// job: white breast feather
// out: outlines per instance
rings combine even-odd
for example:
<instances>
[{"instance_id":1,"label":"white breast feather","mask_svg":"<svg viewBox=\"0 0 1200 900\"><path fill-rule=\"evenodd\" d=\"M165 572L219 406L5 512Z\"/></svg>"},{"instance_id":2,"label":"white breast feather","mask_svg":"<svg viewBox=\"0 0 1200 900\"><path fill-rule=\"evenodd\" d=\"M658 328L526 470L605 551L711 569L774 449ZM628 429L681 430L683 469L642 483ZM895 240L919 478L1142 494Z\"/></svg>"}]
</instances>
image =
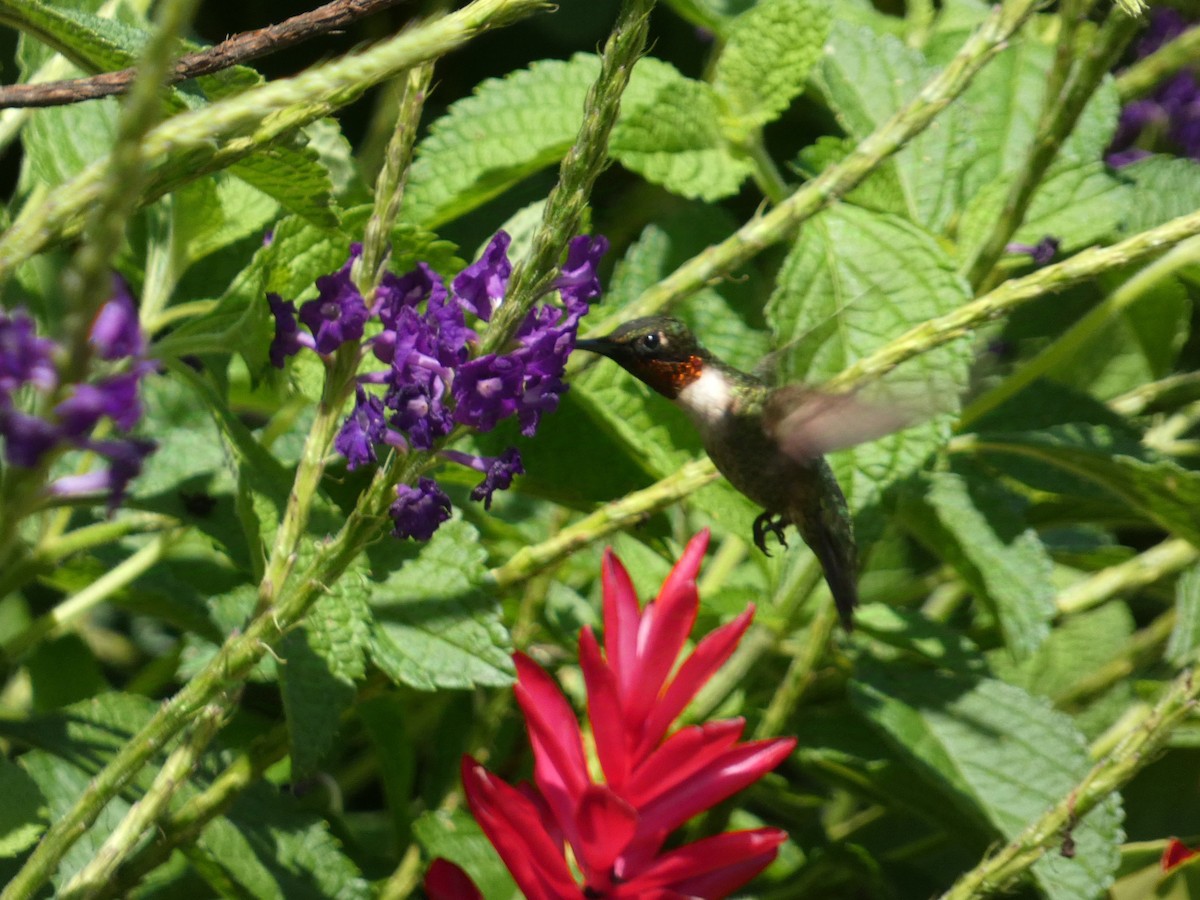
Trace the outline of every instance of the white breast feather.
<instances>
[{"instance_id":1,"label":"white breast feather","mask_svg":"<svg viewBox=\"0 0 1200 900\"><path fill-rule=\"evenodd\" d=\"M731 403L731 387L724 375L711 367L706 367L697 379L682 389L676 397L676 401L701 429L716 424L728 409Z\"/></svg>"}]
</instances>

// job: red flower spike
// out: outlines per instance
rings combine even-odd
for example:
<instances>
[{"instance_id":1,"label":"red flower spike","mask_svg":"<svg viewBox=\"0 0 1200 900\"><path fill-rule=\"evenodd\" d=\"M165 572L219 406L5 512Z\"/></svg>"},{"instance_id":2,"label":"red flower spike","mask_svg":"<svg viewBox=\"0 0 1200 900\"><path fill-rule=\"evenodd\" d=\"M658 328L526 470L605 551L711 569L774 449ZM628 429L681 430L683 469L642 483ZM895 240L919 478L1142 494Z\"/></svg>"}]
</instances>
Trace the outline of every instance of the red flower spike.
<instances>
[{"instance_id":1,"label":"red flower spike","mask_svg":"<svg viewBox=\"0 0 1200 900\"><path fill-rule=\"evenodd\" d=\"M532 900L572 900L583 897L670 900L725 897L749 881L774 859L786 834L771 828L721 835L663 852L670 830L761 777L793 751L794 738L739 743L745 724L738 719L687 726L667 738L667 731L703 685L729 657L752 620L752 608L701 640L671 677L700 608L695 581L709 538L704 532L692 540L662 586L658 598L641 609L627 573L615 556L606 552L602 571L604 626L603 650L590 628L580 632L579 658L588 697L587 709L605 783L592 783L585 758L581 730L571 707L553 680L525 655L515 655L518 679L515 690L534 755L534 788L513 789L468 759L463 762L463 778L470 808L526 896ZM584 884L576 884L563 842L569 843Z\"/></svg>"},{"instance_id":2,"label":"red flower spike","mask_svg":"<svg viewBox=\"0 0 1200 900\"><path fill-rule=\"evenodd\" d=\"M1200 850L1190 848L1176 838L1172 838L1168 843L1163 853L1160 864L1161 868L1164 873L1168 872L1200 853Z\"/></svg>"},{"instance_id":3,"label":"red flower spike","mask_svg":"<svg viewBox=\"0 0 1200 900\"><path fill-rule=\"evenodd\" d=\"M433 861L428 870L424 882L425 893L430 900L483 900L483 895L461 868L445 859L439 858Z\"/></svg>"}]
</instances>

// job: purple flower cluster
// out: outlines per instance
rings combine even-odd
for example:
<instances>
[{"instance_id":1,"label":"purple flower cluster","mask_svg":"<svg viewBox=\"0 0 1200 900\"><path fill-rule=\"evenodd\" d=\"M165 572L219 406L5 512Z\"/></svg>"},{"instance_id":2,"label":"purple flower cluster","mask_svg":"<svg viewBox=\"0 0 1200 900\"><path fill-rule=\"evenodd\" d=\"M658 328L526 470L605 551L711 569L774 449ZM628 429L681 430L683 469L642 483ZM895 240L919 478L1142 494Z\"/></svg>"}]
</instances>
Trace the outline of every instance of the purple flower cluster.
<instances>
[{"instance_id":1,"label":"purple flower cluster","mask_svg":"<svg viewBox=\"0 0 1200 900\"><path fill-rule=\"evenodd\" d=\"M1167 150L1182 156L1200 159L1200 82L1194 69L1185 68L1161 83L1150 95L1130 103L1122 108L1116 132L1105 157L1109 165L1119 167L1146 157L1155 149ZM1150 26L1137 47L1137 58L1147 56L1178 36L1189 27L1188 21L1175 9L1159 7L1151 11Z\"/></svg>"},{"instance_id":2,"label":"purple flower cluster","mask_svg":"<svg viewBox=\"0 0 1200 900\"><path fill-rule=\"evenodd\" d=\"M523 435L532 437L543 414L554 411L567 387L561 377L581 318L600 291L596 268L609 243L602 237L579 236L572 240L556 287L564 308L546 305L532 310L516 333L515 347L508 352L473 355L480 336L466 318L487 322L504 299L512 269L507 253L511 238L501 230L491 240L478 261L461 271L448 288L440 275L423 262L405 275L385 274L369 307L350 277L351 267L361 248L355 245L347 262L337 273L317 279L318 297L297 307L274 294L267 297L277 325L269 356L276 367L304 347L326 356L348 342L369 350L387 368L359 376L354 407L335 439L335 449L346 458L350 470L376 461L380 446L430 450L458 424L486 433L504 419L516 415ZM450 513L450 501L432 479L421 478L416 486L400 485L391 512L397 536L427 540ZM485 478L471 494L489 509L494 491L506 489L516 475L524 472L517 449L511 448L494 458L443 450L443 457L481 472ZM363 340L369 322L375 320L382 327Z\"/></svg>"},{"instance_id":3,"label":"purple flower cluster","mask_svg":"<svg viewBox=\"0 0 1200 900\"><path fill-rule=\"evenodd\" d=\"M103 376L62 387L52 357L57 347L52 340L37 336L33 319L20 308L9 314L0 309L0 435L3 439L5 460L11 466L30 469L40 466L53 452L67 448L86 449L108 459L108 468L61 478L48 487L52 494L67 496L108 492L110 511L120 503L129 481L139 473L144 459L156 446L151 442L134 437L92 438L93 432L102 419L108 418L119 432L129 432L140 420L142 411L138 395L140 380L156 366L144 358L145 341L139 326L136 306L122 278L114 277L114 296L102 307L93 324L88 338L98 359L113 364ZM42 417L18 409L16 394L26 388L63 397Z\"/></svg>"}]
</instances>

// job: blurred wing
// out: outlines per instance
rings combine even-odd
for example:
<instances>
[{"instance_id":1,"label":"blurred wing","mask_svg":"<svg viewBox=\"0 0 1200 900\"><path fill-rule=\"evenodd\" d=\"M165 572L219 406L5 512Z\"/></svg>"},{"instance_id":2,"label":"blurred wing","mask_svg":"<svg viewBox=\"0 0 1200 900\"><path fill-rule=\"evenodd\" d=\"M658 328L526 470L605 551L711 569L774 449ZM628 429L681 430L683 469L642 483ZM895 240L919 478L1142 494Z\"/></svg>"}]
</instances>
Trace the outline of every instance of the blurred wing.
<instances>
[{"instance_id":1,"label":"blurred wing","mask_svg":"<svg viewBox=\"0 0 1200 900\"><path fill-rule=\"evenodd\" d=\"M915 423L922 416L900 404L876 405L865 402L855 394L828 394L794 383L778 389L768 398L764 412L764 429L786 455L801 462L879 438Z\"/></svg>"}]
</instances>

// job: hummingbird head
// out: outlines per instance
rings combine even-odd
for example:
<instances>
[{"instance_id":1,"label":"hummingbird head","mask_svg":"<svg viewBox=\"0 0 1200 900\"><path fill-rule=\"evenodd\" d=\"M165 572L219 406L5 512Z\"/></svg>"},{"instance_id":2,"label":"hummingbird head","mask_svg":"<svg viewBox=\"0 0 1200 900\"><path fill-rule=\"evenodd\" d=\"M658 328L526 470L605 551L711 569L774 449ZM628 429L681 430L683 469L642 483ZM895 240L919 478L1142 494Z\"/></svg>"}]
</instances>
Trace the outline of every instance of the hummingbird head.
<instances>
[{"instance_id":1,"label":"hummingbird head","mask_svg":"<svg viewBox=\"0 0 1200 900\"><path fill-rule=\"evenodd\" d=\"M682 321L671 317L654 316L634 319L623 324L606 337L576 341L576 347L608 357L653 389L669 399L676 399L682 390L700 378L706 362L712 358Z\"/></svg>"}]
</instances>

